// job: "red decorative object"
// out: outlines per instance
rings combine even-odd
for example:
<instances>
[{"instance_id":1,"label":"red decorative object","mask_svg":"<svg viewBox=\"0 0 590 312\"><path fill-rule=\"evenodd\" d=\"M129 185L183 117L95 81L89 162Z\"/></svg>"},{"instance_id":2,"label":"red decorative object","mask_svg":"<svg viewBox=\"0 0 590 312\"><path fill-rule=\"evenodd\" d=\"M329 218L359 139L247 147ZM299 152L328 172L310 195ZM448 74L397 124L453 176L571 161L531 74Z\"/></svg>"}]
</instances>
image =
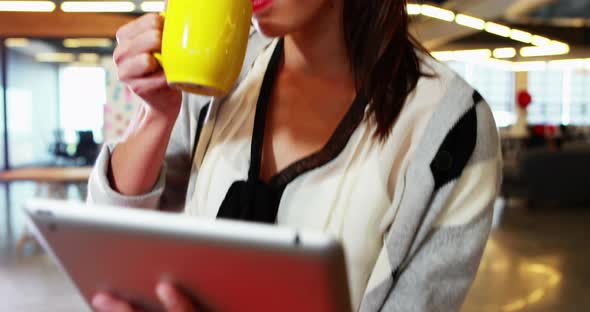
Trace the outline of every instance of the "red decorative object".
<instances>
[{"instance_id":1,"label":"red decorative object","mask_svg":"<svg viewBox=\"0 0 590 312\"><path fill-rule=\"evenodd\" d=\"M554 137L558 134L558 130L557 126L553 125L547 125L545 128L545 135L549 137Z\"/></svg>"},{"instance_id":2,"label":"red decorative object","mask_svg":"<svg viewBox=\"0 0 590 312\"><path fill-rule=\"evenodd\" d=\"M555 137L559 134L559 130L557 126L544 124L545 125L536 125L532 127L532 132L535 136L542 137L550 138Z\"/></svg>"},{"instance_id":3,"label":"red decorative object","mask_svg":"<svg viewBox=\"0 0 590 312\"><path fill-rule=\"evenodd\" d=\"M524 90L523 90L518 93L517 98L518 106L523 109L527 109L528 107L532 102L532 97L528 91Z\"/></svg>"},{"instance_id":4,"label":"red decorative object","mask_svg":"<svg viewBox=\"0 0 590 312\"><path fill-rule=\"evenodd\" d=\"M533 125L532 131L534 135L540 137L544 137L545 135L545 125L535 125L534 127Z\"/></svg>"}]
</instances>

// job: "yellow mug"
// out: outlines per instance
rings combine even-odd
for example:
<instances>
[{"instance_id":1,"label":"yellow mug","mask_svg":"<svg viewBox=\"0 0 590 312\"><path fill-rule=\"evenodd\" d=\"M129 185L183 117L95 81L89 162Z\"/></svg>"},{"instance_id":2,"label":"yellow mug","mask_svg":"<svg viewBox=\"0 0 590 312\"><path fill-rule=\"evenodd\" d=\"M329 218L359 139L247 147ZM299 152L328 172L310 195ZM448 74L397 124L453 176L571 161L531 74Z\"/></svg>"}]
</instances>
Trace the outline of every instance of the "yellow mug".
<instances>
[{"instance_id":1,"label":"yellow mug","mask_svg":"<svg viewBox=\"0 0 590 312\"><path fill-rule=\"evenodd\" d=\"M161 53L153 54L163 67L169 85L185 91L210 96L220 96L229 92L234 85L241 71L245 56L248 42L252 15L252 0L168 0L166 11L161 15L165 16Z\"/></svg>"}]
</instances>

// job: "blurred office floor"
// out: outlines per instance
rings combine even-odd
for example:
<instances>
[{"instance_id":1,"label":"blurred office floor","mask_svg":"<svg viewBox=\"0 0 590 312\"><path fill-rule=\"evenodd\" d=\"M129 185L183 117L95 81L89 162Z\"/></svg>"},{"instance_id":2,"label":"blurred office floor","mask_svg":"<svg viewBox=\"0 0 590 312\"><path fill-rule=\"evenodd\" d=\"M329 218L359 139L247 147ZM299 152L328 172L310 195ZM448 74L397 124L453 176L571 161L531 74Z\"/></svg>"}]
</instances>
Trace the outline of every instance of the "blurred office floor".
<instances>
[{"instance_id":1,"label":"blurred office floor","mask_svg":"<svg viewBox=\"0 0 590 312\"><path fill-rule=\"evenodd\" d=\"M0 190L0 301L0 311L29 312L48 311L65 312L90 311L85 305L75 288L46 254L33 245L27 245L22 255L17 255L15 251L16 241L22 236L25 229L25 217L21 209L28 198L32 198L37 193L37 185L32 182L17 182L8 186L4 185ZM65 188L66 197L72 200L81 201L80 193L73 185Z\"/></svg>"},{"instance_id":2,"label":"blurred office floor","mask_svg":"<svg viewBox=\"0 0 590 312\"><path fill-rule=\"evenodd\" d=\"M586 295L590 287L590 243L590 204L578 205L583 207L565 207L558 205L549 205L532 210L526 209L518 202L510 202L504 211L500 225L494 232L487 245L477 277L464 305L463 312L503 312L520 311L543 312L567 312L588 311L590 307L590 296Z\"/></svg>"},{"instance_id":3,"label":"blurred office floor","mask_svg":"<svg viewBox=\"0 0 590 312\"><path fill-rule=\"evenodd\" d=\"M537 210L532 211L524 209L518 202L512 202L504 210L500 223L494 232L486 248L483 260L475 282L461 311L468 312L502 312L521 311L544 312L574 312L587 310L590 306L590 297L586 294L590 286L590 250L588 246L590 222L590 205L583 207L541 207ZM29 252L30 256L16 257L13 252L5 248L0 253L0 294L3 299L0 311L88 311L75 289L44 254L37 252Z\"/></svg>"}]
</instances>

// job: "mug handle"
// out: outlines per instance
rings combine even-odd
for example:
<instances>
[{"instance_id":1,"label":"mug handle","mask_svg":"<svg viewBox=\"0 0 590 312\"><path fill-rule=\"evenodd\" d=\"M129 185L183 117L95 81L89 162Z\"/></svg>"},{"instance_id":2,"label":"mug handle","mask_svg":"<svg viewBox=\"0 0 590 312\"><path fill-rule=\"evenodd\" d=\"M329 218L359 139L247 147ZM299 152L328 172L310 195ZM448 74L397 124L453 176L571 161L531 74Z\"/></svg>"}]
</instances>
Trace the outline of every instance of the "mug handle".
<instances>
[{"instance_id":1,"label":"mug handle","mask_svg":"<svg viewBox=\"0 0 590 312\"><path fill-rule=\"evenodd\" d=\"M153 52L152 54L153 56L162 67L163 64L163 58L161 52ZM164 18L166 18L166 13L167 12L163 11L158 14Z\"/></svg>"}]
</instances>

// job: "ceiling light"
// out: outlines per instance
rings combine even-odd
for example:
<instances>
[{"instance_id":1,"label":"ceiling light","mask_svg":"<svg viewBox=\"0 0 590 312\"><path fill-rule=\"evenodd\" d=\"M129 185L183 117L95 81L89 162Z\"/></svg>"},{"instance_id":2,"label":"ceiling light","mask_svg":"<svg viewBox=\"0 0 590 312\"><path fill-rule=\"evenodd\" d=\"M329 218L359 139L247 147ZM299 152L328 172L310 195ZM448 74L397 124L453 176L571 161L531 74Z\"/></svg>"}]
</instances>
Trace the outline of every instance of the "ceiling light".
<instances>
[{"instance_id":1,"label":"ceiling light","mask_svg":"<svg viewBox=\"0 0 590 312\"><path fill-rule=\"evenodd\" d=\"M548 38L541 36L537 35L533 35L531 43L537 46L543 46L551 44L551 40Z\"/></svg>"},{"instance_id":2,"label":"ceiling light","mask_svg":"<svg viewBox=\"0 0 590 312\"><path fill-rule=\"evenodd\" d=\"M82 63L92 63L94 64L99 62L100 57L98 54L94 53L83 53L79 54L79 61Z\"/></svg>"},{"instance_id":3,"label":"ceiling light","mask_svg":"<svg viewBox=\"0 0 590 312\"><path fill-rule=\"evenodd\" d=\"M478 49L474 50L468 50L456 51L454 52L455 56L459 58L460 59L470 60L471 59L486 59L491 58L492 54L491 50L487 49Z\"/></svg>"},{"instance_id":4,"label":"ceiling light","mask_svg":"<svg viewBox=\"0 0 590 312\"><path fill-rule=\"evenodd\" d=\"M498 48L494 50L493 53L494 58L501 59L512 58L516 56L517 52L515 48Z\"/></svg>"},{"instance_id":5,"label":"ceiling light","mask_svg":"<svg viewBox=\"0 0 590 312\"><path fill-rule=\"evenodd\" d=\"M64 47L69 48L93 47L103 47L105 48L112 47L113 43L112 39L106 38L68 38L63 41Z\"/></svg>"},{"instance_id":6,"label":"ceiling light","mask_svg":"<svg viewBox=\"0 0 590 312\"><path fill-rule=\"evenodd\" d=\"M136 6L133 2L125 1L66 1L61 4L62 11L67 12L130 12L135 11Z\"/></svg>"},{"instance_id":7,"label":"ceiling light","mask_svg":"<svg viewBox=\"0 0 590 312\"><path fill-rule=\"evenodd\" d=\"M485 26L485 31L489 33L504 37L508 37L511 35L511 31L510 27L509 27L491 22L487 22Z\"/></svg>"},{"instance_id":8,"label":"ceiling light","mask_svg":"<svg viewBox=\"0 0 590 312\"><path fill-rule=\"evenodd\" d=\"M8 38L6 39L5 39L4 43L6 47L15 48L21 48L26 47L30 45L30 41L28 39L24 38Z\"/></svg>"},{"instance_id":9,"label":"ceiling light","mask_svg":"<svg viewBox=\"0 0 590 312\"><path fill-rule=\"evenodd\" d=\"M440 61L448 61L455 60L467 62L475 60L489 59L492 54L491 50L487 49L479 49L475 50L469 50L447 51L432 52L433 57Z\"/></svg>"},{"instance_id":10,"label":"ceiling light","mask_svg":"<svg viewBox=\"0 0 590 312\"><path fill-rule=\"evenodd\" d=\"M73 54L69 53L40 53L35 56L35 59L39 62L70 62L74 61L75 58Z\"/></svg>"},{"instance_id":11,"label":"ceiling light","mask_svg":"<svg viewBox=\"0 0 590 312\"><path fill-rule=\"evenodd\" d=\"M569 45L559 42L551 41L553 42L549 45L538 47L525 47L520 50L520 55L523 57L534 57L545 56L562 55L567 54L571 51Z\"/></svg>"},{"instance_id":12,"label":"ceiling light","mask_svg":"<svg viewBox=\"0 0 590 312\"><path fill-rule=\"evenodd\" d=\"M429 5L422 5L421 8L421 14L427 16L438 19L446 21L451 22L455 19L455 14L451 11L433 6Z\"/></svg>"},{"instance_id":13,"label":"ceiling light","mask_svg":"<svg viewBox=\"0 0 590 312\"><path fill-rule=\"evenodd\" d=\"M141 10L144 12L160 12L164 11L165 7L164 1L146 1L141 4ZM410 6L409 4L408 7Z\"/></svg>"},{"instance_id":14,"label":"ceiling light","mask_svg":"<svg viewBox=\"0 0 590 312\"><path fill-rule=\"evenodd\" d=\"M17 12L50 12L54 11L56 6L54 2L50 1L0 1L0 11Z\"/></svg>"},{"instance_id":15,"label":"ceiling light","mask_svg":"<svg viewBox=\"0 0 590 312\"><path fill-rule=\"evenodd\" d=\"M407 13L410 15L417 15L421 14L421 6L418 4L408 4L407 7Z\"/></svg>"},{"instance_id":16,"label":"ceiling light","mask_svg":"<svg viewBox=\"0 0 590 312\"><path fill-rule=\"evenodd\" d=\"M519 72L530 71L542 71L546 70L547 66L547 63L542 61L538 61L536 62L513 62L512 67L513 71Z\"/></svg>"},{"instance_id":17,"label":"ceiling light","mask_svg":"<svg viewBox=\"0 0 590 312\"><path fill-rule=\"evenodd\" d=\"M454 53L455 52L449 51L440 51L436 52L432 52L431 55L436 59L440 61L448 61L455 60Z\"/></svg>"},{"instance_id":18,"label":"ceiling light","mask_svg":"<svg viewBox=\"0 0 590 312\"><path fill-rule=\"evenodd\" d=\"M533 35L531 33L520 30L514 29L512 29L511 32L510 38L514 40L519 41L525 43L531 43Z\"/></svg>"},{"instance_id":19,"label":"ceiling light","mask_svg":"<svg viewBox=\"0 0 590 312\"><path fill-rule=\"evenodd\" d=\"M460 25L480 30L484 29L486 24L484 20L474 17L462 14L458 14L455 19L455 22Z\"/></svg>"},{"instance_id":20,"label":"ceiling light","mask_svg":"<svg viewBox=\"0 0 590 312\"><path fill-rule=\"evenodd\" d=\"M562 49L563 50L567 50L569 51L570 46L567 44L559 41L553 40L552 39L550 46L551 46Z\"/></svg>"},{"instance_id":21,"label":"ceiling light","mask_svg":"<svg viewBox=\"0 0 590 312\"><path fill-rule=\"evenodd\" d=\"M491 58L483 58L479 59L463 60L458 60L456 61L462 62L490 67L492 67L498 69L509 71L512 69L512 62L510 61L502 60Z\"/></svg>"},{"instance_id":22,"label":"ceiling light","mask_svg":"<svg viewBox=\"0 0 590 312\"><path fill-rule=\"evenodd\" d=\"M436 6L424 4L420 5L415 3L407 5L407 11L409 15L417 15L421 14L430 17L450 22L454 21L459 25L479 30L484 30L488 33L507 38L534 46L521 49L521 55L526 57L533 56L556 55L566 54L570 52L570 48L567 44L555 41L548 38L518 29L511 29L510 27L492 22L486 22L485 20L472 16L464 14L456 14L452 11L441 8ZM490 58L492 54L499 59L516 57L517 51L513 48L500 48L493 51L487 50L472 50L474 54L467 54L466 57L486 58ZM433 53L438 60L458 60L457 51L442 51ZM145 1L141 8L147 11L149 10L144 7ZM488 53L488 57L483 57Z\"/></svg>"}]
</instances>

